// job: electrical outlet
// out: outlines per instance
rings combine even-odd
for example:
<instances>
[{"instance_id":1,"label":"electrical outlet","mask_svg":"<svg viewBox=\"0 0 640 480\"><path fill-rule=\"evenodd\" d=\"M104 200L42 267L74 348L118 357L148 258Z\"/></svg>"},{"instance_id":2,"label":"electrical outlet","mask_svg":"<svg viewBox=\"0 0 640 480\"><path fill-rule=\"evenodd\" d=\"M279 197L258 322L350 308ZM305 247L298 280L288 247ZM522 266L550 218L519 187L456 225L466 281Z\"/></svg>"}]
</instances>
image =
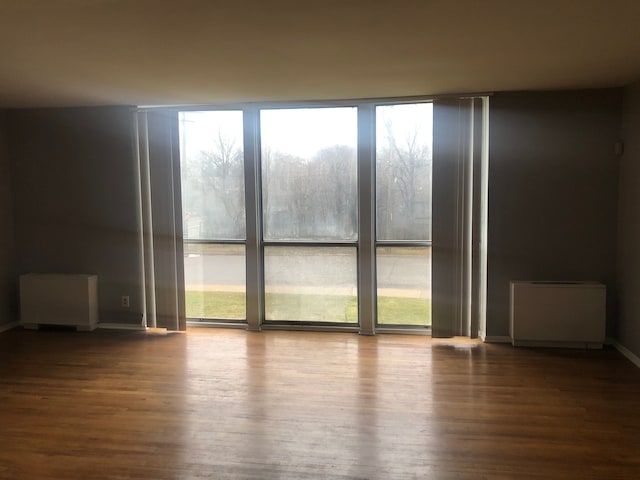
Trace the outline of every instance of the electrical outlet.
<instances>
[{"instance_id":1,"label":"electrical outlet","mask_svg":"<svg viewBox=\"0 0 640 480\"><path fill-rule=\"evenodd\" d=\"M128 308L130 307L130 297L128 296L124 296L124 294L121 298L121 307Z\"/></svg>"}]
</instances>

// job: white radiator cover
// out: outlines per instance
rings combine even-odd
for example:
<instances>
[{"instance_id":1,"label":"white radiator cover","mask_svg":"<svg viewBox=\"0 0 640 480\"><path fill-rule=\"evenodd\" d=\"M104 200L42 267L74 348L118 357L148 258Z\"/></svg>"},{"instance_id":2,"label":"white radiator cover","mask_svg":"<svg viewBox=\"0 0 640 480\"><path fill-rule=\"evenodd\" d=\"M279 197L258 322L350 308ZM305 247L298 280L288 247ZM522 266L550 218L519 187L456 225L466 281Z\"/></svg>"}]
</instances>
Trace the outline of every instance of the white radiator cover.
<instances>
[{"instance_id":1,"label":"white radiator cover","mask_svg":"<svg viewBox=\"0 0 640 480\"><path fill-rule=\"evenodd\" d=\"M74 326L79 330L92 330L96 328L98 321L98 305L97 276L81 274L28 274L20 276L20 300L21 318L20 323L26 328L36 328L40 325L53 325Z\"/></svg>"},{"instance_id":2,"label":"white radiator cover","mask_svg":"<svg viewBox=\"0 0 640 480\"><path fill-rule=\"evenodd\" d=\"M594 282L551 282L529 281L511 281L510 286L510 335L513 346L547 346L593 348L602 348L605 338L606 300L606 285Z\"/></svg>"}]
</instances>

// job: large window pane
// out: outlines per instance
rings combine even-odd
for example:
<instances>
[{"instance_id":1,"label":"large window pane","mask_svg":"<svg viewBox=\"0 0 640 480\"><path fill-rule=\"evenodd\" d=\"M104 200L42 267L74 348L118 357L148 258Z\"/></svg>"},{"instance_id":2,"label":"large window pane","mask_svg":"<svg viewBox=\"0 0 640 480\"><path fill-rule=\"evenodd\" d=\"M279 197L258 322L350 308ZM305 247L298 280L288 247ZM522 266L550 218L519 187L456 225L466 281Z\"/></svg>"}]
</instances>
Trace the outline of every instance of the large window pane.
<instances>
[{"instance_id":1,"label":"large window pane","mask_svg":"<svg viewBox=\"0 0 640 480\"><path fill-rule=\"evenodd\" d=\"M427 326L431 325L431 247L420 247L405 246L401 247L377 247L377 254L378 325L414 325Z\"/></svg>"},{"instance_id":2,"label":"large window pane","mask_svg":"<svg viewBox=\"0 0 640 480\"><path fill-rule=\"evenodd\" d=\"M414 240L427 241L431 239L432 144L432 103L382 106L376 107L376 172L377 240Z\"/></svg>"},{"instance_id":3,"label":"large window pane","mask_svg":"<svg viewBox=\"0 0 640 480\"><path fill-rule=\"evenodd\" d=\"M243 119L241 111L208 111L204 112L181 112L179 116L180 128L182 192L184 235L186 239L201 239L224 240L245 238L245 218L243 148Z\"/></svg>"},{"instance_id":4,"label":"large window pane","mask_svg":"<svg viewBox=\"0 0 640 480\"><path fill-rule=\"evenodd\" d=\"M265 247L265 260L266 320L357 323L357 272L355 247L301 247Z\"/></svg>"},{"instance_id":5,"label":"large window pane","mask_svg":"<svg viewBox=\"0 0 640 480\"><path fill-rule=\"evenodd\" d=\"M356 176L357 108L316 108L310 109L261 110L262 171L264 235L264 240L322 241L357 240L357 193Z\"/></svg>"},{"instance_id":6,"label":"large window pane","mask_svg":"<svg viewBox=\"0 0 640 480\"><path fill-rule=\"evenodd\" d=\"M187 318L219 319L244 319L246 315L245 299L246 287L245 249L244 245L202 244L193 244L185 243L185 274L186 312Z\"/></svg>"}]
</instances>

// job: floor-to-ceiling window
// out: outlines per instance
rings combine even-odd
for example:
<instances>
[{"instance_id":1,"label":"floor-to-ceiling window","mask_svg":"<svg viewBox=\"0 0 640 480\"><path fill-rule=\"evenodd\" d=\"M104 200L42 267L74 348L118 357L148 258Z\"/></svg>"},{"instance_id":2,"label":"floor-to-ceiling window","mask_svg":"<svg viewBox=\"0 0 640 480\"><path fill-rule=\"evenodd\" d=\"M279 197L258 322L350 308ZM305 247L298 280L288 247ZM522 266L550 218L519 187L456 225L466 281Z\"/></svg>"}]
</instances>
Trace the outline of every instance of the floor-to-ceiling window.
<instances>
[{"instance_id":1,"label":"floor-to-ceiling window","mask_svg":"<svg viewBox=\"0 0 640 480\"><path fill-rule=\"evenodd\" d=\"M432 101L413 99L340 101L261 106L252 104L214 109L151 108L137 110L134 121L139 158L141 247L147 325L186 328L185 318L205 323L234 322L253 331L276 327L337 329L371 335L379 331L431 331L433 336L476 335L483 330L486 295L486 254L488 135L488 96L443 96Z\"/></svg>"},{"instance_id":2,"label":"floor-to-ceiling window","mask_svg":"<svg viewBox=\"0 0 640 480\"><path fill-rule=\"evenodd\" d=\"M186 312L191 321L247 322L247 302L257 302L255 324L297 324L359 327L359 293L375 300L374 317L364 321L379 327L430 327L431 319L432 104L428 102L395 104L366 103L374 124L371 137L360 135L359 117L363 104L353 104L204 111L183 111L179 113L183 220ZM371 235L372 267L369 280L363 281L359 219L364 203L376 206L371 222L376 235ZM247 222L257 220L258 254L247 256ZM372 174L369 180L359 179L363 138L367 139ZM247 272L258 271L257 285L260 299L247 297ZM248 117L255 121L254 137L256 148L245 153ZM245 188L254 189L257 202L245 205ZM249 163L257 168L254 178L247 177Z\"/></svg>"},{"instance_id":3,"label":"floor-to-ceiling window","mask_svg":"<svg viewBox=\"0 0 640 480\"><path fill-rule=\"evenodd\" d=\"M243 321L246 317L245 278L245 201L243 137L243 112L239 110L227 111L186 111L179 114L183 221L186 315L191 319Z\"/></svg>"},{"instance_id":4,"label":"floor-to-ceiling window","mask_svg":"<svg viewBox=\"0 0 640 480\"><path fill-rule=\"evenodd\" d=\"M427 326L431 324L431 249L432 173L432 125L433 111L431 103L408 104L376 106L376 254L377 276L377 325L402 325Z\"/></svg>"},{"instance_id":5,"label":"floor-to-ceiling window","mask_svg":"<svg viewBox=\"0 0 640 480\"><path fill-rule=\"evenodd\" d=\"M357 147L357 109L353 107L330 108L269 109L260 111L260 125L262 180L262 216L264 257L265 322L291 322L358 323L357 312L357 183L356 179Z\"/></svg>"}]
</instances>

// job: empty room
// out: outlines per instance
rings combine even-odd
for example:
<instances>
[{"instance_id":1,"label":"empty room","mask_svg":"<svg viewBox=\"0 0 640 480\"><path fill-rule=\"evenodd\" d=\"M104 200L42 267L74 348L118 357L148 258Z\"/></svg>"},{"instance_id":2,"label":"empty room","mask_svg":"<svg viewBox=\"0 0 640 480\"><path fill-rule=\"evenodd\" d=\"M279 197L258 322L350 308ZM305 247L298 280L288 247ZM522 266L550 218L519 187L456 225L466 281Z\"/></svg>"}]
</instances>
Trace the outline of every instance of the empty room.
<instances>
[{"instance_id":1,"label":"empty room","mask_svg":"<svg viewBox=\"0 0 640 480\"><path fill-rule=\"evenodd\" d=\"M638 479L640 475L640 2L629 0L458 1L126 0L0 0L0 479L330 479Z\"/></svg>"}]
</instances>

